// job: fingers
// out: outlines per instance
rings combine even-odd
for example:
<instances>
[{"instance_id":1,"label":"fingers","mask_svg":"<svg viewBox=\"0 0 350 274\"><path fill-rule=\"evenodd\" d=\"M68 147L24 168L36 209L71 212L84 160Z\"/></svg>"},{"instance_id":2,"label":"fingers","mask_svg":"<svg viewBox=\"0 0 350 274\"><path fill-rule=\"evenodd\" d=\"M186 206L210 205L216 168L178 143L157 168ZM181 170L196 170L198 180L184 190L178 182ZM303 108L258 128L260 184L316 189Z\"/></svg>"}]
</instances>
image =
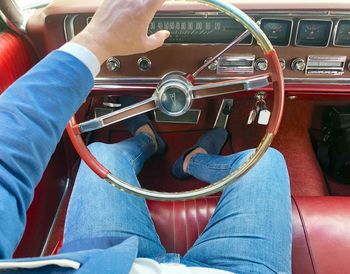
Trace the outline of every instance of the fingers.
<instances>
[{"instance_id":1,"label":"fingers","mask_svg":"<svg viewBox=\"0 0 350 274\"><path fill-rule=\"evenodd\" d=\"M149 51L157 48L162 46L163 45L165 40L170 36L170 32L166 30L161 30L157 32L148 37L147 44L147 51Z\"/></svg>"}]
</instances>

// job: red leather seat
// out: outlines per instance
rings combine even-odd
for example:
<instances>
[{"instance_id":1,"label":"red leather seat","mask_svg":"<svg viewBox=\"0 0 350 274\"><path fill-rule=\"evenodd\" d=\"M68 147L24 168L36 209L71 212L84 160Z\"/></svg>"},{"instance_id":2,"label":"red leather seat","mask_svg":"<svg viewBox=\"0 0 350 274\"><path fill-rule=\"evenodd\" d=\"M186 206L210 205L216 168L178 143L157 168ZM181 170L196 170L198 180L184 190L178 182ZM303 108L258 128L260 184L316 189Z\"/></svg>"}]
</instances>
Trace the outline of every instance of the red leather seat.
<instances>
[{"instance_id":1,"label":"red leather seat","mask_svg":"<svg viewBox=\"0 0 350 274\"><path fill-rule=\"evenodd\" d=\"M301 274L316 273L350 273L350 198L344 197L326 197L302 197L292 198L293 212L293 236L292 263L293 273ZM166 248L168 252L173 252L184 254L188 248L192 245L204 228L208 220L214 211L219 197L208 197L191 201L168 202L148 201L148 205L158 233L162 243Z\"/></svg>"},{"instance_id":2,"label":"red leather seat","mask_svg":"<svg viewBox=\"0 0 350 274\"><path fill-rule=\"evenodd\" d=\"M318 197L292 197L293 226L292 269L294 274L311 274L350 273L350 197L341 197L322 196ZM200 199L187 201L169 202L149 201L147 202L157 231L162 243L166 248L168 252L175 252L183 255L193 244L203 230L214 211L220 197L207 197ZM53 254L57 254L62 244L62 240L56 246Z\"/></svg>"}]
</instances>

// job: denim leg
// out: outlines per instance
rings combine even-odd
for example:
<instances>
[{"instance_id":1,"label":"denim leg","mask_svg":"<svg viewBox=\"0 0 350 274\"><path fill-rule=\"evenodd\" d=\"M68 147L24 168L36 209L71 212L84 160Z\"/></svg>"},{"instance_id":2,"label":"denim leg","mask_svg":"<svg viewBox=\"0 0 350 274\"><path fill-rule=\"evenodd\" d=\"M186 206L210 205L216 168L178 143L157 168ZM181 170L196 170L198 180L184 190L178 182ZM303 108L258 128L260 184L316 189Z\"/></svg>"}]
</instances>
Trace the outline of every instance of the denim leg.
<instances>
[{"instance_id":1,"label":"denim leg","mask_svg":"<svg viewBox=\"0 0 350 274\"><path fill-rule=\"evenodd\" d=\"M184 257L183 262L188 265L198 265L218 268L236 273L291 273L291 205L289 179L287 168L283 157L277 150L269 149L262 158L250 171L224 190L222 196L214 213L203 233ZM190 162L189 172L194 176L212 182L218 179L216 173L220 173L222 177L235 170L248 158L252 151L246 151L228 156L214 157L210 155L197 155Z\"/></svg>"},{"instance_id":2,"label":"denim leg","mask_svg":"<svg viewBox=\"0 0 350 274\"><path fill-rule=\"evenodd\" d=\"M83 248L105 248L117 244L133 235L139 236L139 245L138 256L143 257L155 257L163 255L165 251L156 232L144 199L123 192L113 187L93 173L83 161L79 169L70 201L65 224L63 252L74 251L70 247L74 243L89 243ZM141 169L145 160L147 160L154 152L155 148L149 136L145 134L141 134L117 144L110 144L94 143L88 146L93 155L115 175L131 184L140 186L136 175Z\"/></svg>"}]
</instances>

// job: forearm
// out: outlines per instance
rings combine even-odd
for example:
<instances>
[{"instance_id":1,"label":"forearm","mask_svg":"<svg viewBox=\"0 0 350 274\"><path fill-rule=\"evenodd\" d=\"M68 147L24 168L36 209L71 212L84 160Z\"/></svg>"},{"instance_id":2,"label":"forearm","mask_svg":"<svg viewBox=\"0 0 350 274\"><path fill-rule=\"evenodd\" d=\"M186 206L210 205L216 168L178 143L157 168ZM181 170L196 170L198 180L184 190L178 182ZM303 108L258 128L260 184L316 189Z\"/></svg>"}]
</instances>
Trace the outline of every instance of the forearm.
<instances>
[{"instance_id":1,"label":"forearm","mask_svg":"<svg viewBox=\"0 0 350 274\"><path fill-rule=\"evenodd\" d=\"M0 98L0 200L0 236L1 240L0 251L0 258L10 257L24 230L26 211L33 197L34 189L41 177L70 117L75 113L88 94L93 85L93 78L91 72L81 61L69 54L56 51L48 56L7 90Z\"/></svg>"}]
</instances>

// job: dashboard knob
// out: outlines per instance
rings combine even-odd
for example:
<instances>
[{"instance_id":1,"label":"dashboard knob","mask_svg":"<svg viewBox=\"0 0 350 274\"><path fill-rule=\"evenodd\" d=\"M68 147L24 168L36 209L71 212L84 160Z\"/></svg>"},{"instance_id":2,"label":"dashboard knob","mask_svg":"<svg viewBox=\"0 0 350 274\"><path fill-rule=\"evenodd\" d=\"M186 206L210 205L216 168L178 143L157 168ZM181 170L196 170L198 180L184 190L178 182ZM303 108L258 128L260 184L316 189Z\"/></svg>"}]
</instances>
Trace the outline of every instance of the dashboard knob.
<instances>
[{"instance_id":1,"label":"dashboard knob","mask_svg":"<svg viewBox=\"0 0 350 274\"><path fill-rule=\"evenodd\" d=\"M216 60L213 62L208 66L207 67L209 70L214 71L218 68L217 67L218 61ZM207 57L209 58L205 59L204 64L209 62L212 58L213 57Z\"/></svg>"},{"instance_id":2,"label":"dashboard knob","mask_svg":"<svg viewBox=\"0 0 350 274\"><path fill-rule=\"evenodd\" d=\"M146 71L150 70L150 69L152 65L151 61L148 57L144 57L144 56L140 58L139 58L137 62L138 68L142 71Z\"/></svg>"},{"instance_id":3,"label":"dashboard knob","mask_svg":"<svg viewBox=\"0 0 350 274\"><path fill-rule=\"evenodd\" d=\"M254 66L257 71L266 71L268 68L268 63L267 59L263 58L259 58L255 61L255 65Z\"/></svg>"},{"instance_id":4,"label":"dashboard knob","mask_svg":"<svg viewBox=\"0 0 350 274\"><path fill-rule=\"evenodd\" d=\"M286 60L284 58L280 58L279 61L280 61L280 65L282 70L285 70L286 66Z\"/></svg>"},{"instance_id":5,"label":"dashboard knob","mask_svg":"<svg viewBox=\"0 0 350 274\"><path fill-rule=\"evenodd\" d=\"M304 71L306 66L306 64L304 60L305 59L300 58L296 58L292 61L291 65L291 69L294 71Z\"/></svg>"},{"instance_id":6,"label":"dashboard knob","mask_svg":"<svg viewBox=\"0 0 350 274\"><path fill-rule=\"evenodd\" d=\"M116 71L120 70L121 66L121 64L119 60L120 59L118 59L114 57L110 57L106 62L107 69L110 71Z\"/></svg>"}]
</instances>

